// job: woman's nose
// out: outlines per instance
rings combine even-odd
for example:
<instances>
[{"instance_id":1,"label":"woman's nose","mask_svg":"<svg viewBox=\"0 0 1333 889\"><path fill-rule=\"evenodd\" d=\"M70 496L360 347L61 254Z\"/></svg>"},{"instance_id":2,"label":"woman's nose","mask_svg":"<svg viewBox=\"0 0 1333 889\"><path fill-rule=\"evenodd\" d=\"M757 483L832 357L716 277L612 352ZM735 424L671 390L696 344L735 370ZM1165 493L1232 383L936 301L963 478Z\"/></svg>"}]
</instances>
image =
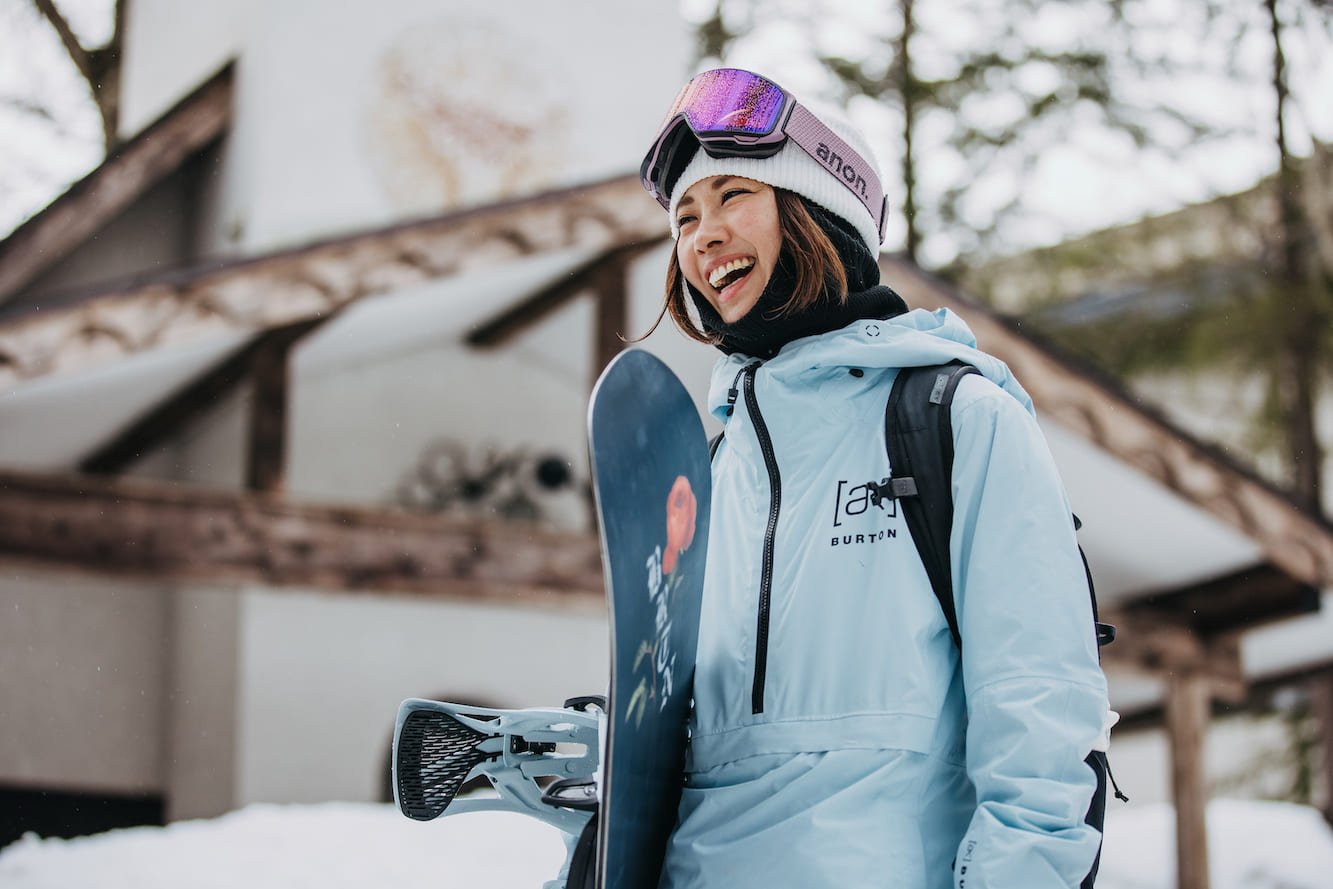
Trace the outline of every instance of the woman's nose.
<instances>
[{"instance_id":1,"label":"woman's nose","mask_svg":"<svg viewBox=\"0 0 1333 889\"><path fill-rule=\"evenodd\" d=\"M729 235L726 227L718 214L712 213L701 213L696 227L695 238L696 249L704 249L724 242Z\"/></svg>"}]
</instances>

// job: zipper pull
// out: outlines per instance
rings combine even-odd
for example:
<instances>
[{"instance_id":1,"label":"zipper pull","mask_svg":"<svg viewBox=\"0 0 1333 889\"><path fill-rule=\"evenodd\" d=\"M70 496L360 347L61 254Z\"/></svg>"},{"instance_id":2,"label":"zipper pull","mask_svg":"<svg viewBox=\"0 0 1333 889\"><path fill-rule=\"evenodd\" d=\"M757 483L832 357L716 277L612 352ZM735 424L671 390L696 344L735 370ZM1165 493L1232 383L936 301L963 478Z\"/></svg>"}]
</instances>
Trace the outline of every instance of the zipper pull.
<instances>
[{"instance_id":1,"label":"zipper pull","mask_svg":"<svg viewBox=\"0 0 1333 889\"><path fill-rule=\"evenodd\" d=\"M746 373L750 366L746 366L741 368L734 377L733 382L728 391L727 405L734 405L738 399L739 391L739 382L742 375Z\"/></svg>"}]
</instances>

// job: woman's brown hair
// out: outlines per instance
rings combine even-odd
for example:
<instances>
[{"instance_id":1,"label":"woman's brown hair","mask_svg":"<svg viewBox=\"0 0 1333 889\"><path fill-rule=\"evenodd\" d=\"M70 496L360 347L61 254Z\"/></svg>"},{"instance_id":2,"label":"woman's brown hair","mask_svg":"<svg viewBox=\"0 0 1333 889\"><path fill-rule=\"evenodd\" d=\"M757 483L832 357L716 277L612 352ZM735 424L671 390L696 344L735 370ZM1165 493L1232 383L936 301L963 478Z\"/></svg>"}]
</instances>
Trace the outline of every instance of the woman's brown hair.
<instances>
[{"instance_id":1,"label":"woman's brown hair","mask_svg":"<svg viewBox=\"0 0 1333 889\"><path fill-rule=\"evenodd\" d=\"M828 290L840 304L847 299L847 280L842 261L834 245L809 212L803 200L795 193L779 188L774 188L783 251L789 255L794 267L795 286L789 298L771 316L782 317L803 311L819 302ZM634 342L641 341L653 333L667 314L686 337L705 343L717 344L719 338L704 331L689 313L684 277L674 248L670 255L665 284L665 304L651 328Z\"/></svg>"}]
</instances>

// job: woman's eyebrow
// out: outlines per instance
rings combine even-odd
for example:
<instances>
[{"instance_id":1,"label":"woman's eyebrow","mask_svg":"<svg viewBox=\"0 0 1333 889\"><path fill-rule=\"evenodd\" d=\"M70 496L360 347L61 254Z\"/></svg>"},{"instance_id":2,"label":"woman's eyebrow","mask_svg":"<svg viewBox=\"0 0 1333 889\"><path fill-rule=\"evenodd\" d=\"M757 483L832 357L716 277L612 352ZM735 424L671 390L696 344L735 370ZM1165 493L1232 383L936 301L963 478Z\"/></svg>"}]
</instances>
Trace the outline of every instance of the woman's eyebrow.
<instances>
[{"instance_id":1,"label":"woman's eyebrow","mask_svg":"<svg viewBox=\"0 0 1333 889\"><path fill-rule=\"evenodd\" d=\"M724 188L736 177L730 176L720 176L711 180L707 183L709 188L713 191L718 191ZM687 205L695 202L695 197L686 194L677 204L678 209Z\"/></svg>"}]
</instances>

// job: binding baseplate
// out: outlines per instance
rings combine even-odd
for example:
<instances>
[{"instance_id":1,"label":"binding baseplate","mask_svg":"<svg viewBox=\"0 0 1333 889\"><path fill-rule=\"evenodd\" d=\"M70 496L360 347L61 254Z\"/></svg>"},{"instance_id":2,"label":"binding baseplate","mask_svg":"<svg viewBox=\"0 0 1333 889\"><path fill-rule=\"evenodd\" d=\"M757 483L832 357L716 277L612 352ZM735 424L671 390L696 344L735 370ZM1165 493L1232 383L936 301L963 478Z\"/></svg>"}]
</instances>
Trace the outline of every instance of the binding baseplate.
<instances>
[{"instance_id":1,"label":"binding baseplate","mask_svg":"<svg viewBox=\"0 0 1333 889\"><path fill-rule=\"evenodd\" d=\"M395 729L393 752L393 782L395 801L403 814L415 820L428 821L443 815L474 811L511 811L532 816L578 837L596 808L601 752L599 748L600 726L605 718L605 700L597 697L572 698L564 707L502 710L418 699L405 700L400 706ZM457 797L465 782L484 775L498 795ZM543 786L537 778L555 779Z\"/></svg>"}]
</instances>

